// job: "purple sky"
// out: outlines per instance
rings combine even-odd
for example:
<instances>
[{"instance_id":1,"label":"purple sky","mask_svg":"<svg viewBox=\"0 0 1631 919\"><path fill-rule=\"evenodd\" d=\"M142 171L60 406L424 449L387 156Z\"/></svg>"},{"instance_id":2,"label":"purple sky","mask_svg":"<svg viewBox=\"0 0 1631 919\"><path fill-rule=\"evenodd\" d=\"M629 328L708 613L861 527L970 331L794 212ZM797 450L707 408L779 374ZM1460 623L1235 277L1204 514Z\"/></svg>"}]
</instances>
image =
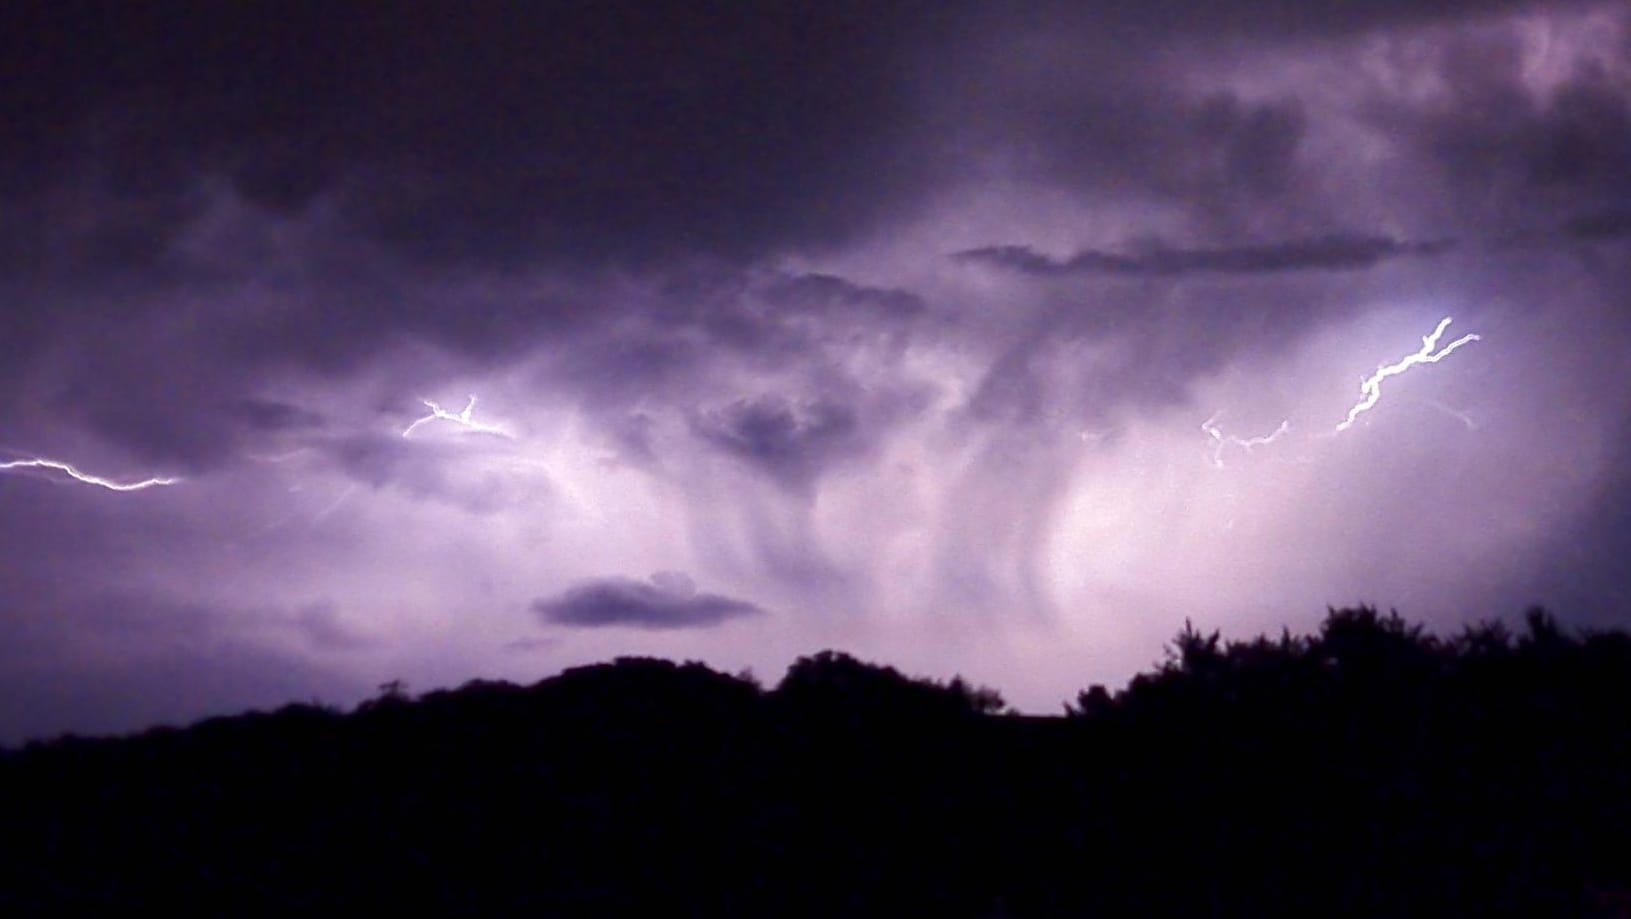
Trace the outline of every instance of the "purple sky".
<instances>
[{"instance_id":1,"label":"purple sky","mask_svg":"<svg viewBox=\"0 0 1631 919\"><path fill-rule=\"evenodd\" d=\"M917 673L992 683L1023 709L1049 712L1090 682L1118 683L1151 663L1186 617L1234 635L1315 625L1327 606L1371 602L1446 629L1542 601L1574 625L1625 625L1631 602L1631 11L1617 3L1216 2L771 4L771 13L726 3L95 3L48 0L0 7L0 516L0 739L128 728L298 699L350 704L395 677L416 691L482 677L531 681L566 666L631 653L693 658L775 679L795 656L834 646ZM1338 431L1378 367L1414 354L1446 316L1440 348L1471 332L1480 338L1382 381L1375 406ZM111 483L181 480L116 492L38 459Z\"/></svg>"}]
</instances>

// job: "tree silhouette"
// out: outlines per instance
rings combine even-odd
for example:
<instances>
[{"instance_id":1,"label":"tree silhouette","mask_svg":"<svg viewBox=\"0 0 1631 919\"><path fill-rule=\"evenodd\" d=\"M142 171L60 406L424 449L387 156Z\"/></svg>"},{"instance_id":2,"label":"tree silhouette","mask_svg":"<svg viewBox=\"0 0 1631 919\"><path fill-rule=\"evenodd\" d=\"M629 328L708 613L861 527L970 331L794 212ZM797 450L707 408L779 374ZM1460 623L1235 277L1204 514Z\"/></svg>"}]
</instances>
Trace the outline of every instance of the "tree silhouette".
<instances>
[{"instance_id":1,"label":"tree silhouette","mask_svg":"<svg viewBox=\"0 0 1631 919\"><path fill-rule=\"evenodd\" d=\"M1442 639L1397 615L1362 607L1330 610L1316 633L1230 640L1185 621L1161 662L1117 691L1090 685L1059 718L1006 714L999 693L959 678L938 683L830 650L797 660L773 689L696 664L636 657L572 669L528 687L484 680L414 698L395 680L351 714L306 704L115 739L65 738L0 753L0 913L38 915L163 905L222 913L252 902L268 911L769 915L1621 915L1631 891L1631 637L1622 631L1571 632L1542 610L1530 611L1520 633L1489 620Z\"/></svg>"}]
</instances>

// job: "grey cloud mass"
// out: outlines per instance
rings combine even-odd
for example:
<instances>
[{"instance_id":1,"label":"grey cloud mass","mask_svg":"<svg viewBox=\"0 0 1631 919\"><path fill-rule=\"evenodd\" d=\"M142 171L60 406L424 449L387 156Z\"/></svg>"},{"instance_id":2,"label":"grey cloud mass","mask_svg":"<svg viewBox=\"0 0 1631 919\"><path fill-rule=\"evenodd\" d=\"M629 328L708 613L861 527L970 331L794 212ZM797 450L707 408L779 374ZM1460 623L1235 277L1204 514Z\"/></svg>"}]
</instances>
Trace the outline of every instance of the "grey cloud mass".
<instances>
[{"instance_id":1,"label":"grey cloud mass","mask_svg":"<svg viewBox=\"0 0 1631 919\"><path fill-rule=\"evenodd\" d=\"M707 411L692 423L699 437L711 445L782 482L795 486L804 484L828 462L855 450L860 439L859 422L852 410L838 402L818 401L800 404L773 397L762 397L750 400L741 400L717 410Z\"/></svg>"},{"instance_id":2,"label":"grey cloud mass","mask_svg":"<svg viewBox=\"0 0 1631 919\"><path fill-rule=\"evenodd\" d=\"M1571 219L1565 223L1563 230L1568 236L1588 240L1613 240L1631 236L1631 210L1618 212L1602 212L1582 215Z\"/></svg>"},{"instance_id":3,"label":"grey cloud mass","mask_svg":"<svg viewBox=\"0 0 1631 919\"><path fill-rule=\"evenodd\" d=\"M595 579L574 585L558 596L534 601L531 609L547 623L586 628L625 627L656 630L702 628L716 625L735 618L762 615L764 611L751 603L716 594L698 592L689 578L681 574L666 572L645 581L623 578Z\"/></svg>"},{"instance_id":4,"label":"grey cloud mass","mask_svg":"<svg viewBox=\"0 0 1631 919\"><path fill-rule=\"evenodd\" d=\"M816 14L763 10L747 17L727 4L476 3L457 13L407 4L250 3L230 9L184 2L141 7L93 2L13 4L4 18L5 58L17 63L4 115L26 141L7 157L8 191L44 209L71 183L87 183L127 204L129 218L60 236L24 234L10 246L15 258L69 241L80 258L133 266L169 261L203 205L202 180L218 179L249 203L276 215L298 215L331 199L345 224L412 258L510 263L637 254L648 257L704 250L736 253L860 232L896 201L922 191L930 177L924 156L901 131L909 86L897 72L911 66L912 48L938 31L925 3L829 4Z\"/></svg>"},{"instance_id":5,"label":"grey cloud mass","mask_svg":"<svg viewBox=\"0 0 1631 919\"><path fill-rule=\"evenodd\" d=\"M1441 254L1455 246L1451 241L1414 242L1408 243L1381 237L1332 235L1303 241L1222 249L1184 249L1155 244L1133 254L1086 250L1063 259L1054 259L1023 246L982 247L955 254L962 261L983 263L1039 275L1100 274L1131 276L1175 276L1195 273L1248 274L1309 270L1348 271L1373 267L1384 261L1407 256L1424 257Z\"/></svg>"}]
</instances>

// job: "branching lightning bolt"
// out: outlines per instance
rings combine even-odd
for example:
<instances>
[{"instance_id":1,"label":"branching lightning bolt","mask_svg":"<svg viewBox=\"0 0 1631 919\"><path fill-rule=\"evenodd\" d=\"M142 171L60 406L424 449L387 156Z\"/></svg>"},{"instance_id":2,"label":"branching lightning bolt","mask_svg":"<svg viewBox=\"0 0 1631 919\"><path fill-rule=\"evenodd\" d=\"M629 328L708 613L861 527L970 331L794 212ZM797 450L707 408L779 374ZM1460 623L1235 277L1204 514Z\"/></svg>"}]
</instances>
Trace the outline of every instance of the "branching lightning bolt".
<instances>
[{"instance_id":1,"label":"branching lightning bolt","mask_svg":"<svg viewBox=\"0 0 1631 919\"><path fill-rule=\"evenodd\" d=\"M1223 454L1226 447L1233 445L1249 450L1254 447L1271 443L1290 432L1290 420L1283 420L1277 428L1269 434L1251 438L1242 438L1231 435L1224 435L1216 423L1222 413L1221 411L1214 414L1201 424L1201 429L1214 440L1212 463L1216 468L1224 468Z\"/></svg>"},{"instance_id":2,"label":"branching lightning bolt","mask_svg":"<svg viewBox=\"0 0 1631 919\"><path fill-rule=\"evenodd\" d=\"M80 482L119 492L138 491L153 487L174 485L183 480L178 477L154 477L135 482L120 482L84 473L70 464L43 458L28 459L0 462L0 471L7 471L25 468L39 468L57 470Z\"/></svg>"},{"instance_id":3,"label":"branching lightning bolt","mask_svg":"<svg viewBox=\"0 0 1631 919\"><path fill-rule=\"evenodd\" d=\"M475 421L471 416L477 401L476 396L471 395L464 409L458 413L449 412L432 400L421 399L422 403L431 410L431 414L415 420L402 433L402 438L408 438L419 426L438 420L449 421L479 433L488 433L506 437L513 437L502 425L493 425Z\"/></svg>"},{"instance_id":4,"label":"branching lightning bolt","mask_svg":"<svg viewBox=\"0 0 1631 919\"><path fill-rule=\"evenodd\" d=\"M1349 411L1344 421L1337 425L1333 433L1340 433L1353 425L1359 416L1373 408L1381 398L1381 384L1384 379L1402 374L1412 367L1424 363L1436 363L1463 345L1481 339L1477 334L1465 335L1439 350L1434 351L1441 337L1452 321L1451 317L1444 317L1431 334L1422 338L1422 347L1416 352L1395 363L1380 365L1375 373L1361 382L1362 398Z\"/></svg>"}]
</instances>

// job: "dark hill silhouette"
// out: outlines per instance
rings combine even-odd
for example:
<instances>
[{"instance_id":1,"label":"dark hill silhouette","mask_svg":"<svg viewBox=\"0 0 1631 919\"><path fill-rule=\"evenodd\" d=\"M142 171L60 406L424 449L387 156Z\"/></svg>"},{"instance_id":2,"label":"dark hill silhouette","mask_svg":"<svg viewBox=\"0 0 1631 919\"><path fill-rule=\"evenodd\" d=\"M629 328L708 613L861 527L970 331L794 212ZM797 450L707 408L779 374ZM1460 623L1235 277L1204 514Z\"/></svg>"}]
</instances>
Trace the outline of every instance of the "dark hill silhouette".
<instances>
[{"instance_id":1,"label":"dark hill silhouette","mask_svg":"<svg viewBox=\"0 0 1631 919\"><path fill-rule=\"evenodd\" d=\"M350 713L305 704L117 739L60 739L0 755L0 914L15 915L165 906L212 912L422 913L572 915L1626 915L1631 873L1631 637L1620 631L1571 634L1538 610L1518 635L1493 622L1441 639L1395 616L1357 609L1332 611L1316 635L1230 641L1185 624L1163 663L1117 692L1090 686L1060 718L1009 715L992 689L917 679L831 651L798 660L774 689L694 663L629 658L569 671L528 687L483 681L414 698L398 683Z\"/></svg>"}]
</instances>

